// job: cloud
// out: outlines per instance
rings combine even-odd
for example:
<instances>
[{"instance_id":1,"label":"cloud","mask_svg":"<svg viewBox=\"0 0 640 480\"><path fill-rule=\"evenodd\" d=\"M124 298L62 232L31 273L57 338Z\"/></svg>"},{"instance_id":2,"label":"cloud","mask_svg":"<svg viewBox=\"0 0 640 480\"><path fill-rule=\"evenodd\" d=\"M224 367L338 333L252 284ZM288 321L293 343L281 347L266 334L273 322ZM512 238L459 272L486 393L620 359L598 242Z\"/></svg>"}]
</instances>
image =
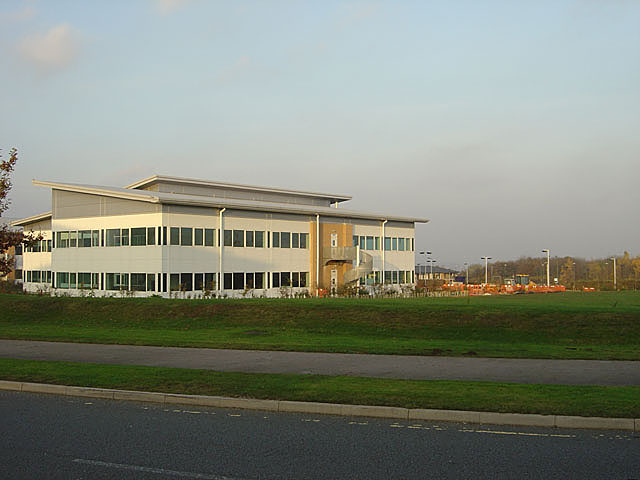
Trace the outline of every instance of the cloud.
<instances>
[{"instance_id":1,"label":"cloud","mask_svg":"<svg viewBox=\"0 0 640 480\"><path fill-rule=\"evenodd\" d=\"M23 58L37 67L46 70L54 70L66 67L76 58L78 51L78 41L74 32L68 24L60 24L43 33L37 33L29 36L23 39L19 46L19 51Z\"/></svg>"},{"instance_id":2,"label":"cloud","mask_svg":"<svg viewBox=\"0 0 640 480\"><path fill-rule=\"evenodd\" d=\"M18 10L11 12L0 12L0 22L17 22L27 20L33 17L37 13L37 9L31 6L26 6Z\"/></svg>"},{"instance_id":3,"label":"cloud","mask_svg":"<svg viewBox=\"0 0 640 480\"><path fill-rule=\"evenodd\" d=\"M192 0L155 0L157 10L162 14L165 15L172 13L172 12L181 8L188 4Z\"/></svg>"}]
</instances>

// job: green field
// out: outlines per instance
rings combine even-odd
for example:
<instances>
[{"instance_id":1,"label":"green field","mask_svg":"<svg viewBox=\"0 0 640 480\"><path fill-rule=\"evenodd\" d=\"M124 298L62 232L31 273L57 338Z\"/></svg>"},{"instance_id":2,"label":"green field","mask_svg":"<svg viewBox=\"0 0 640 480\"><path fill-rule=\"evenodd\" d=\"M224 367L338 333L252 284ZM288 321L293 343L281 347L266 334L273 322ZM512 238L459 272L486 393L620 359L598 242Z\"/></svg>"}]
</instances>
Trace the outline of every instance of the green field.
<instances>
[{"instance_id":1,"label":"green field","mask_svg":"<svg viewBox=\"0 0 640 480\"><path fill-rule=\"evenodd\" d=\"M259 374L219 372L186 369L89 364L0 359L0 379L69 385L174 393L352 404L501 412L640 418L640 387L573 386L451 381L418 381L308 375Z\"/></svg>"},{"instance_id":2,"label":"green field","mask_svg":"<svg viewBox=\"0 0 640 480\"><path fill-rule=\"evenodd\" d=\"M546 294L482 297L386 299L296 299L192 300L51 297L30 295L0 295L0 338L82 342L276 350L401 354L530 358L563 358L640 360L640 292L568 293L562 294Z\"/></svg>"}]
</instances>

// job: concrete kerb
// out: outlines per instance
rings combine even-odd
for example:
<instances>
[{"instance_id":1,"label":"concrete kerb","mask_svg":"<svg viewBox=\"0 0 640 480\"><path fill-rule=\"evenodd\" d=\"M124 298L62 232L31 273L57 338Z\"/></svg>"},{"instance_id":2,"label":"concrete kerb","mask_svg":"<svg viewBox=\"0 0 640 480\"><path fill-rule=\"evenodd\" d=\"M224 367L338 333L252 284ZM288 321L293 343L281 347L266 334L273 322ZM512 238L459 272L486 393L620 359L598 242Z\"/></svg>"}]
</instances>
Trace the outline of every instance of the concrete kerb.
<instances>
[{"instance_id":1,"label":"concrete kerb","mask_svg":"<svg viewBox=\"0 0 640 480\"><path fill-rule=\"evenodd\" d=\"M588 429L626 430L640 432L640 419L591 417L485 412L429 409L409 409L397 407L339 404L278 400L272 400L163 393L96 388L0 380L0 390L73 396L159 403L164 404L177 404L296 413L387 418L409 420L420 420L505 425Z\"/></svg>"}]
</instances>

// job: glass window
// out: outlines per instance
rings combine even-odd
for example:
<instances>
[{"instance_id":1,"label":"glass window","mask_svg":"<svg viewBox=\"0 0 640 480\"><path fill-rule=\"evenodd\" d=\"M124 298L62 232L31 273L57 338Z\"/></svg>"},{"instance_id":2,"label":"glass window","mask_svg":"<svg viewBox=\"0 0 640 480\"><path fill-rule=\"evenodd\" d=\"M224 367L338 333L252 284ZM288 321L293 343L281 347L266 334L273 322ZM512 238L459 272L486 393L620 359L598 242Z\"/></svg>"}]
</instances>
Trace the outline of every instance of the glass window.
<instances>
[{"instance_id":1,"label":"glass window","mask_svg":"<svg viewBox=\"0 0 640 480\"><path fill-rule=\"evenodd\" d=\"M58 232L58 241L57 243L59 248L68 248L69 244L69 232L65 231L61 232ZM67 282L68 284L68 280L67 278Z\"/></svg>"},{"instance_id":2,"label":"glass window","mask_svg":"<svg viewBox=\"0 0 640 480\"><path fill-rule=\"evenodd\" d=\"M399 274L399 283L403 284L406 283L406 275L405 271L400 271Z\"/></svg>"},{"instance_id":3,"label":"glass window","mask_svg":"<svg viewBox=\"0 0 640 480\"><path fill-rule=\"evenodd\" d=\"M392 240L392 249L393 251L397 251L398 248L397 243L398 243L397 240L398 240L397 237L393 237Z\"/></svg>"},{"instance_id":4,"label":"glass window","mask_svg":"<svg viewBox=\"0 0 640 480\"><path fill-rule=\"evenodd\" d=\"M181 227L181 245L184 246L191 246L193 245L192 238L192 228L185 227Z\"/></svg>"},{"instance_id":5,"label":"glass window","mask_svg":"<svg viewBox=\"0 0 640 480\"><path fill-rule=\"evenodd\" d=\"M246 233L246 243L245 241L246 247L253 247L254 245L254 232L249 230L247 230Z\"/></svg>"},{"instance_id":6,"label":"glass window","mask_svg":"<svg viewBox=\"0 0 640 480\"><path fill-rule=\"evenodd\" d=\"M204 274L200 273L195 273L194 276L194 290L198 290L199 291L203 290L203 284Z\"/></svg>"},{"instance_id":7,"label":"glass window","mask_svg":"<svg viewBox=\"0 0 640 480\"><path fill-rule=\"evenodd\" d=\"M170 245L179 245L180 243L180 229L177 227L170 227Z\"/></svg>"},{"instance_id":8,"label":"glass window","mask_svg":"<svg viewBox=\"0 0 640 480\"><path fill-rule=\"evenodd\" d=\"M359 244L359 237L357 235L353 235L353 247L357 247Z\"/></svg>"},{"instance_id":9,"label":"glass window","mask_svg":"<svg viewBox=\"0 0 640 480\"><path fill-rule=\"evenodd\" d=\"M244 245L244 230L233 230L233 246L236 247L243 247Z\"/></svg>"},{"instance_id":10,"label":"glass window","mask_svg":"<svg viewBox=\"0 0 640 480\"><path fill-rule=\"evenodd\" d=\"M194 231L194 245L198 246L202 246L204 242L204 240L203 229L199 228L195 228ZM201 287L200 289L196 288L197 290L201 290Z\"/></svg>"},{"instance_id":11,"label":"glass window","mask_svg":"<svg viewBox=\"0 0 640 480\"><path fill-rule=\"evenodd\" d=\"M391 271L385 271L384 274L384 283L386 284L390 284L392 280L391 273Z\"/></svg>"},{"instance_id":12,"label":"glass window","mask_svg":"<svg viewBox=\"0 0 640 480\"><path fill-rule=\"evenodd\" d=\"M411 251L415 251L414 238L411 238Z\"/></svg>"},{"instance_id":13,"label":"glass window","mask_svg":"<svg viewBox=\"0 0 640 480\"><path fill-rule=\"evenodd\" d=\"M281 286L287 287L291 286L291 276L290 272L281 272L280 276L280 280Z\"/></svg>"},{"instance_id":14,"label":"glass window","mask_svg":"<svg viewBox=\"0 0 640 480\"><path fill-rule=\"evenodd\" d=\"M97 289L98 287L99 289L99 274L97 273L92 273L91 276L91 288Z\"/></svg>"},{"instance_id":15,"label":"glass window","mask_svg":"<svg viewBox=\"0 0 640 480\"><path fill-rule=\"evenodd\" d=\"M192 273L181 273L180 276L180 289L184 291L192 291L193 289L193 278Z\"/></svg>"},{"instance_id":16,"label":"glass window","mask_svg":"<svg viewBox=\"0 0 640 480\"><path fill-rule=\"evenodd\" d=\"M256 272L254 276L254 285L256 289L261 289L265 288L264 283L265 272Z\"/></svg>"},{"instance_id":17,"label":"glass window","mask_svg":"<svg viewBox=\"0 0 640 480\"><path fill-rule=\"evenodd\" d=\"M69 247L76 247L77 245L78 232L76 231L72 231L70 232L69 233Z\"/></svg>"},{"instance_id":18,"label":"glass window","mask_svg":"<svg viewBox=\"0 0 640 480\"><path fill-rule=\"evenodd\" d=\"M246 285L247 288L251 289L255 288L254 285L254 273L246 273L246 277L245 281Z\"/></svg>"},{"instance_id":19,"label":"glass window","mask_svg":"<svg viewBox=\"0 0 640 480\"><path fill-rule=\"evenodd\" d=\"M167 245L167 228L168 227L164 226L162 228L162 245Z\"/></svg>"},{"instance_id":20,"label":"glass window","mask_svg":"<svg viewBox=\"0 0 640 480\"><path fill-rule=\"evenodd\" d=\"M385 237L384 240L384 250L386 251L390 251L391 249L391 238L389 237Z\"/></svg>"},{"instance_id":21,"label":"glass window","mask_svg":"<svg viewBox=\"0 0 640 480\"><path fill-rule=\"evenodd\" d=\"M364 236L360 236L359 239L359 245L360 249L365 249L366 244Z\"/></svg>"},{"instance_id":22,"label":"glass window","mask_svg":"<svg viewBox=\"0 0 640 480\"><path fill-rule=\"evenodd\" d=\"M146 275L147 281L146 290L149 291L153 292L156 290L155 285L156 275L152 273Z\"/></svg>"},{"instance_id":23,"label":"glass window","mask_svg":"<svg viewBox=\"0 0 640 480\"><path fill-rule=\"evenodd\" d=\"M398 241L398 250L400 251L404 251L405 249L405 238L399 238Z\"/></svg>"},{"instance_id":24,"label":"glass window","mask_svg":"<svg viewBox=\"0 0 640 480\"><path fill-rule=\"evenodd\" d=\"M290 248L291 244L291 234L288 232L281 232L280 239L280 248Z\"/></svg>"},{"instance_id":25,"label":"glass window","mask_svg":"<svg viewBox=\"0 0 640 480\"><path fill-rule=\"evenodd\" d=\"M300 272L293 272L292 275L292 287L299 287L300 285Z\"/></svg>"},{"instance_id":26,"label":"glass window","mask_svg":"<svg viewBox=\"0 0 640 480\"><path fill-rule=\"evenodd\" d=\"M392 271L392 283L397 284L398 282L398 271L394 271L396 270Z\"/></svg>"},{"instance_id":27,"label":"glass window","mask_svg":"<svg viewBox=\"0 0 640 480\"><path fill-rule=\"evenodd\" d=\"M39 271L33 271L32 274L32 282L36 283L40 283L41 279L41 272Z\"/></svg>"},{"instance_id":28,"label":"glass window","mask_svg":"<svg viewBox=\"0 0 640 480\"><path fill-rule=\"evenodd\" d=\"M148 227L147 230L147 240L146 244L149 245L154 245L156 244L155 235L156 229L153 227Z\"/></svg>"},{"instance_id":29,"label":"glass window","mask_svg":"<svg viewBox=\"0 0 640 480\"><path fill-rule=\"evenodd\" d=\"M245 286L244 277L244 273L242 272L234 272L233 275L233 289L236 290L244 290Z\"/></svg>"},{"instance_id":30,"label":"glass window","mask_svg":"<svg viewBox=\"0 0 640 480\"><path fill-rule=\"evenodd\" d=\"M308 233L301 233L300 236L300 248L302 249L306 249L308 244Z\"/></svg>"},{"instance_id":31,"label":"glass window","mask_svg":"<svg viewBox=\"0 0 640 480\"><path fill-rule=\"evenodd\" d=\"M67 272L56 272L56 284L57 288L68 289L69 287L69 273Z\"/></svg>"},{"instance_id":32,"label":"glass window","mask_svg":"<svg viewBox=\"0 0 640 480\"><path fill-rule=\"evenodd\" d=\"M280 273L278 272L273 272L272 275L272 286L273 288L277 288L280 287Z\"/></svg>"},{"instance_id":33,"label":"glass window","mask_svg":"<svg viewBox=\"0 0 640 480\"><path fill-rule=\"evenodd\" d=\"M137 228L131 228L131 246L147 246L146 235L146 227L139 227Z\"/></svg>"},{"instance_id":34,"label":"glass window","mask_svg":"<svg viewBox=\"0 0 640 480\"><path fill-rule=\"evenodd\" d=\"M129 244L129 230L128 228L126 229L121 229L121 245L124 246L128 246Z\"/></svg>"},{"instance_id":35,"label":"glass window","mask_svg":"<svg viewBox=\"0 0 640 480\"><path fill-rule=\"evenodd\" d=\"M292 244L292 248L299 248L299 233L292 233L292 238L291 236Z\"/></svg>"},{"instance_id":36,"label":"glass window","mask_svg":"<svg viewBox=\"0 0 640 480\"><path fill-rule=\"evenodd\" d=\"M223 277L224 283L224 289L227 290L233 289L233 274L231 273L224 273L224 279Z\"/></svg>"},{"instance_id":37,"label":"glass window","mask_svg":"<svg viewBox=\"0 0 640 480\"><path fill-rule=\"evenodd\" d=\"M205 273L204 276L204 285L205 289L211 290L215 290L216 288L216 277L215 273Z\"/></svg>"},{"instance_id":38,"label":"glass window","mask_svg":"<svg viewBox=\"0 0 640 480\"><path fill-rule=\"evenodd\" d=\"M180 275L176 273L172 273L169 280L170 282L170 291L178 291L180 288Z\"/></svg>"},{"instance_id":39,"label":"glass window","mask_svg":"<svg viewBox=\"0 0 640 480\"><path fill-rule=\"evenodd\" d=\"M204 236L204 242L205 246L214 246L214 241L215 229L205 229Z\"/></svg>"},{"instance_id":40,"label":"glass window","mask_svg":"<svg viewBox=\"0 0 640 480\"><path fill-rule=\"evenodd\" d=\"M374 248L374 241L373 236L367 236L366 239L366 244L365 249L368 250L373 250Z\"/></svg>"},{"instance_id":41,"label":"glass window","mask_svg":"<svg viewBox=\"0 0 640 480\"><path fill-rule=\"evenodd\" d=\"M85 230L77 232L79 233L79 239L78 246L81 247L91 247L91 238L92 238L91 234L91 230Z\"/></svg>"},{"instance_id":42,"label":"glass window","mask_svg":"<svg viewBox=\"0 0 640 480\"><path fill-rule=\"evenodd\" d=\"M121 239L120 234L120 230L118 229L107 229L106 232L106 246L120 246L120 241Z\"/></svg>"},{"instance_id":43,"label":"glass window","mask_svg":"<svg viewBox=\"0 0 640 480\"><path fill-rule=\"evenodd\" d=\"M100 237L99 232L101 231L97 230L93 230L92 233L92 246L94 247L98 247L100 246L100 242L99 237Z\"/></svg>"},{"instance_id":44,"label":"glass window","mask_svg":"<svg viewBox=\"0 0 640 480\"><path fill-rule=\"evenodd\" d=\"M272 245L275 249L276 248L280 247L280 232L272 232Z\"/></svg>"},{"instance_id":45,"label":"glass window","mask_svg":"<svg viewBox=\"0 0 640 480\"><path fill-rule=\"evenodd\" d=\"M308 287L309 283L308 281L309 273L310 272L300 272L300 287Z\"/></svg>"},{"instance_id":46,"label":"glass window","mask_svg":"<svg viewBox=\"0 0 640 480\"><path fill-rule=\"evenodd\" d=\"M136 291L146 291L146 281L147 281L145 273L131 273L131 290ZM133 232L132 234L132 242L133 240Z\"/></svg>"},{"instance_id":47,"label":"glass window","mask_svg":"<svg viewBox=\"0 0 640 480\"><path fill-rule=\"evenodd\" d=\"M232 246L233 240L233 231L231 230L224 230L224 246Z\"/></svg>"},{"instance_id":48,"label":"glass window","mask_svg":"<svg viewBox=\"0 0 640 480\"><path fill-rule=\"evenodd\" d=\"M82 273L78 273L78 288L81 289L87 289L91 288L92 284L91 283L91 273L87 273L83 272Z\"/></svg>"},{"instance_id":49,"label":"glass window","mask_svg":"<svg viewBox=\"0 0 640 480\"><path fill-rule=\"evenodd\" d=\"M376 236L374 238L374 249L376 250L380 250L380 237Z\"/></svg>"},{"instance_id":50,"label":"glass window","mask_svg":"<svg viewBox=\"0 0 640 480\"><path fill-rule=\"evenodd\" d=\"M256 231L255 234L255 247L259 248L263 248L264 246L264 231Z\"/></svg>"}]
</instances>

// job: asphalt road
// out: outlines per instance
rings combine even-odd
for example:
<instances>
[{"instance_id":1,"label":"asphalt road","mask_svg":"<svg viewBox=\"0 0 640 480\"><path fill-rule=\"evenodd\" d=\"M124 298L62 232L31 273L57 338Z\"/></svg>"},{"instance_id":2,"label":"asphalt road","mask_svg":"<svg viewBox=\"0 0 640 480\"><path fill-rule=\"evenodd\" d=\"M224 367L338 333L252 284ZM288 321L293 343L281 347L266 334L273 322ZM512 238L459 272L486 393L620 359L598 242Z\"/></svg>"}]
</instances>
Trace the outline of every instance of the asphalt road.
<instances>
[{"instance_id":1,"label":"asphalt road","mask_svg":"<svg viewBox=\"0 0 640 480\"><path fill-rule=\"evenodd\" d=\"M0 478L15 479L157 479L168 478L231 480L266 479L390 479L485 478L542 479L567 478L640 479L640 435L627 432L526 428L448 423L417 423L391 420L274 413L174 406L170 408L159 405L0 391Z\"/></svg>"},{"instance_id":2,"label":"asphalt road","mask_svg":"<svg viewBox=\"0 0 640 480\"><path fill-rule=\"evenodd\" d=\"M435 379L578 385L640 385L640 362L626 361L562 360L483 358L350 354L261 351L91 344L13 340L0 340L0 357L39 360L58 360L65 361L207 369L221 371L273 373L315 374L427 380Z\"/></svg>"}]
</instances>

